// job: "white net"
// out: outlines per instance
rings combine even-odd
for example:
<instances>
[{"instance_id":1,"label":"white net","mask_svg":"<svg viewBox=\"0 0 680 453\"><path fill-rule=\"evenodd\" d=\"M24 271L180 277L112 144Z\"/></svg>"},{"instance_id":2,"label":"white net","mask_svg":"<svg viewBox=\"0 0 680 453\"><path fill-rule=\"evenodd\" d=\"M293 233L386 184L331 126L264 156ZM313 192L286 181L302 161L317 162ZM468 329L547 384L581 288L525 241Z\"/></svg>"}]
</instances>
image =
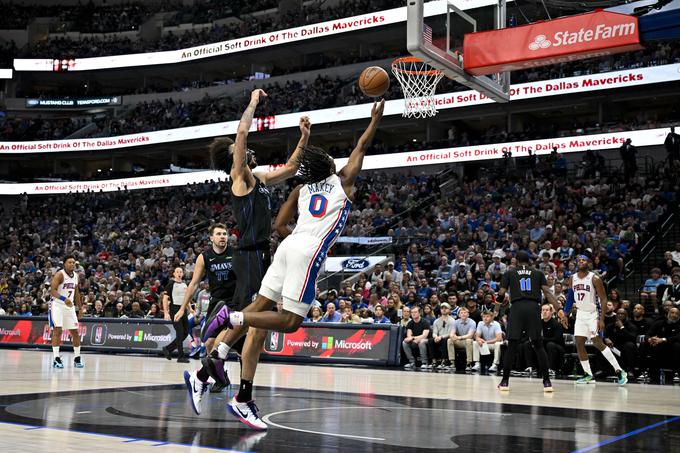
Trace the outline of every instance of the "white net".
<instances>
[{"instance_id":1,"label":"white net","mask_svg":"<svg viewBox=\"0 0 680 453\"><path fill-rule=\"evenodd\" d=\"M403 116L410 118L425 118L432 117L438 113L434 99L436 87L443 76L442 72L432 68L426 63L415 57L406 57L394 60L392 64L392 71L399 82L403 91L405 104L404 109Z\"/></svg>"}]
</instances>

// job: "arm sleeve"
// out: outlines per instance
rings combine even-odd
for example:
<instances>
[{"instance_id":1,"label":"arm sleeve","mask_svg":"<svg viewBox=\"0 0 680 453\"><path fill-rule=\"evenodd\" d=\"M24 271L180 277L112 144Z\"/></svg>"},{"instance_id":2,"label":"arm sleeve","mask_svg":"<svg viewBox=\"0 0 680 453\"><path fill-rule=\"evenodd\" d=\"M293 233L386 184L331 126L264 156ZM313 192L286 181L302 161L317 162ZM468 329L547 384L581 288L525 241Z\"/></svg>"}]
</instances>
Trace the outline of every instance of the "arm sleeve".
<instances>
[{"instance_id":1,"label":"arm sleeve","mask_svg":"<svg viewBox=\"0 0 680 453\"><path fill-rule=\"evenodd\" d=\"M567 292L566 302L564 308L564 310L565 314L569 314L575 301L574 296L574 292L572 288L570 288Z\"/></svg>"}]
</instances>

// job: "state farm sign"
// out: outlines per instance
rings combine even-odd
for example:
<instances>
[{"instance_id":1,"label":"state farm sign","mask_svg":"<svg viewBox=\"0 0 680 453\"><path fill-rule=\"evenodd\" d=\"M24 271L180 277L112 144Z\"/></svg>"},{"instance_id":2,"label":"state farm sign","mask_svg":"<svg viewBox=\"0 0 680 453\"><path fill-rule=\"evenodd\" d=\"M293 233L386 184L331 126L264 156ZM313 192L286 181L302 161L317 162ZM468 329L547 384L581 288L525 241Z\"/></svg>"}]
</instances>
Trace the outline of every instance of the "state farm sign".
<instances>
[{"instance_id":1,"label":"state farm sign","mask_svg":"<svg viewBox=\"0 0 680 453\"><path fill-rule=\"evenodd\" d=\"M531 24L525 26L467 34L464 39L464 62L465 70L474 75L483 75L507 71L519 70L528 68L641 49L637 17L605 11L596 11L591 13ZM504 46L498 46L498 42L503 42Z\"/></svg>"}]
</instances>

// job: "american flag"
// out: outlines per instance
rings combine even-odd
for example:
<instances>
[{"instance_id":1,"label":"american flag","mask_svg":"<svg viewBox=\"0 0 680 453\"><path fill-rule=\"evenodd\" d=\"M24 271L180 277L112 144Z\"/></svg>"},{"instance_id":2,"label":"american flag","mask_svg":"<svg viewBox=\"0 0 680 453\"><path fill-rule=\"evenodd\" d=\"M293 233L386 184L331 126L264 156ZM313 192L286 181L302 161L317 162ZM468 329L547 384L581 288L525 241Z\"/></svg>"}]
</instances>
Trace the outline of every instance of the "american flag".
<instances>
[{"instance_id":1,"label":"american flag","mask_svg":"<svg viewBox=\"0 0 680 453\"><path fill-rule=\"evenodd\" d=\"M432 28L430 27L426 24L424 24L424 39L426 44L432 44L432 39L433 35L432 32Z\"/></svg>"}]
</instances>

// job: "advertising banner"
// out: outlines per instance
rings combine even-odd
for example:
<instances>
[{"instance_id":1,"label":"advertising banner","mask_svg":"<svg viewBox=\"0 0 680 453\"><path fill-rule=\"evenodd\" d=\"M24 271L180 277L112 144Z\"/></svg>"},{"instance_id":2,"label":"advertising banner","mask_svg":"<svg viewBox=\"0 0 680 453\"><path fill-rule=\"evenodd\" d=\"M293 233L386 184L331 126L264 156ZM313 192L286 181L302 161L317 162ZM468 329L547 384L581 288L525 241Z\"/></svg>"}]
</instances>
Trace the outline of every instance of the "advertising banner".
<instances>
[{"instance_id":1,"label":"advertising banner","mask_svg":"<svg viewBox=\"0 0 680 453\"><path fill-rule=\"evenodd\" d=\"M393 238L388 236L382 237L354 237L342 236L337 239L336 243L347 243L363 245L380 245L389 244L393 242Z\"/></svg>"},{"instance_id":2,"label":"advertising banner","mask_svg":"<svg viewBox=\"0 0 680 453\"><path fill-rule=\"evenodd\" d=\"M25 106L28 108L59 109L68 108L83 108L107 106L118 106L122 104L122 98L119 96L102 96L98 97L74 98L52 98L48 99L38 98L26 98Z\"/></svg>"},{"instance_id":3,"label":"advertising banner","mask_svg":"<svg viewBox=\"0 0 680 453\"><path fill-rule=\"evenodd\" d=\"M616 132L612 133L565 137L517 142L511 142L483 145L446 148L365 156L362 170L370 170L443 164L483 160L502 159L504 152L511 152L513 157L527 157L530 151L537 155L549 154L555 146L559 153L583 152L589 149L596 150L618 149L629 137L635 146L645 146L662 145L670 129L665 128ZM0 195L17 195L25 193L29 195L63 193L88 190L108 192L125 189L133 190L185 185L204 182L208 180L224 180L228 177L225 172L209 171L197 171L199 172L103 181L88 181L59 183L53 182L45 183L41 182L14 184L0 184ZM335 159L337 169L347 164L347 158ZM271 167L261 166L254 171L269 171ZM338 242L354 242L349 238Z\"/></svg>"},{"instance_id":4,"label":"advertising banner","mask_svg":"<svg viewBox=\"0 0 680 453\"><path fill-rule=\"evenodd\" d=\"M351 361L366 363L373 362L392 365L396 363L395 344L400 342L399 328L395 325L355 325L347 326L326 323L322 324L312 323L305 323L294 333L287 333L269 332L265 341L264 354L270 357L284 357L294 359L306 359L320 362Z\"/></svg>"},{"instance_id":5,"label":"advertising banner","mask_svg":"<svg viewBox=\"0 0 680 453\"><path fill-rule=\"evenodd\" d=\"M594 12L539 22L522 26L466 34L464 38L464 64L466 72L479 76L500 72L520 70L545 65L549 65L589 58L598 57L641 49L637 16L603 11Z\"/></svg>"},{"instance_id":6,"label":"advertising banner","mask_svg":"<svg viewBox=\"0 0 680 453\"><path fill-rule=\"evenodd\" d=\"M326 258L325 267L325 272L338 272L342 271L349 272L362 272L387 259L387 256L350 257L349 256L341 257L334 256Z\"/></svg>"},{"instance_id":7,"label":"advertising banner","mask_svg":"<svg viewBox=\"0 0 680 453\"><path fill-rule=\"evenodd\" d=\"M56 55L48 59L14 59L14 68L18 71L83 71L179 63L223 55L227 55L260 48L331 36L338 34L359 31L407 21L406 7L398 8L339 19L225 41L170 51L84 58L80 58L76 55ZM455 5L464 10L495 4L497 0L454 0ZM448 2L440 0L426 3L424 12L426 16L445 13Z\"/></svg>"},{"instance_id":8,"label":"advertising banner","mask_svg":"<svg viewBox=\"0 0 680 453\"><path fill-rule=\"evenodd\" d=\"M217 123L104 138L61 140L49 140L18 142L0 142L0 154L18 154L64 152L92 152L166 143L235 134L240 121L230 121ZM611 89L626 88L680 80L680 64L669 65L542 81L513 85L510 89L511 101L522 100ZM372 104L360 104L312 111L277 115L275 121L266 124L269 129L297 128L300 116L307 115L315 125L370 118ZM495 102L477 91L469 90L465 91L435 95L434 100L439 110L474 106ZM386 102L384 115L402 115L405 101L398 99ZM264 125L264 119L261 126L257 121L251 126L251 132Z\"/></svg>"},{"instance_id":9,"label":"advertising banner","mask_svg":"<svg viewBox=\"0 0 680 453\"><path fill-rule=\"evenodd\" d=\"M172 323L163 321L138 319L82 318L79 323L78 331L80 336L81 346L88 350L143 350L151 352L157 352L175 340L175 331ZM42 346L51 347L51 331L47 317L34 317L0 316L0 346ZM70 332L63 330L62 335L62 344L67 346L72 344Z\"/></svg>"}]
</instances>

